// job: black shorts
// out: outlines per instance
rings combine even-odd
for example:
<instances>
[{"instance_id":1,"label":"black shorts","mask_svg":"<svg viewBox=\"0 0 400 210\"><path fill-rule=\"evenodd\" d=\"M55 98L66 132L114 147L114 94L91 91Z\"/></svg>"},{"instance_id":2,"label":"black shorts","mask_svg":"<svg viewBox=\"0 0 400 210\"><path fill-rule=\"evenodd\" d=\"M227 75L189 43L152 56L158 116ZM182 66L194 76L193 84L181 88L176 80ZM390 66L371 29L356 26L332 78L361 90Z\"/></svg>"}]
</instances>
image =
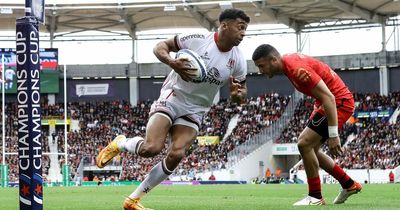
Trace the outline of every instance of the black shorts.
<instances>
[{"instance_id":1,"label":"black shorts","mask_svg":"<svg viewBox=\"0 0 400 210\"><path fill-rule=\"evenodd\" d=\"M321 142L322 143L323 143L329 138L328 129L328 124L327 117L318 112L316 112L312 118L308 120L307 127L308 127L317 133L322 137Z\"/></svg>"}]
</instances>

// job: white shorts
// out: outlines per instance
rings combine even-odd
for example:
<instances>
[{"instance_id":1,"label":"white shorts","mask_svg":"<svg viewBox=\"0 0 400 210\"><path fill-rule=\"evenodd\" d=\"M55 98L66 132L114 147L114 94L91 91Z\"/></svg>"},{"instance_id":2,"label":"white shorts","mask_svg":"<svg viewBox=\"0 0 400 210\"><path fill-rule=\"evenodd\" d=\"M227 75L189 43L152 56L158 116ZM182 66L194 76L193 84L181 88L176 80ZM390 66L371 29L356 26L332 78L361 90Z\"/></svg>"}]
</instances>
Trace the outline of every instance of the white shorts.
<instances>
[{"instance_id":1,"label":"white shorts","mask_svg":"<svg viewBox=\"0 0 400 210\"><path fill-rule=\"evenodd\" d=\"M149 115L151 116L154 114L161 114L169 119L172 125L183 125L194 128L198 133L203 115L207 112L209 108L197 105L185 103L184 100L180 100L173 94L172 90L170 95L169 93L165 98L161 97L156 101L152 104Z\"/></svg>"}]
</instances>

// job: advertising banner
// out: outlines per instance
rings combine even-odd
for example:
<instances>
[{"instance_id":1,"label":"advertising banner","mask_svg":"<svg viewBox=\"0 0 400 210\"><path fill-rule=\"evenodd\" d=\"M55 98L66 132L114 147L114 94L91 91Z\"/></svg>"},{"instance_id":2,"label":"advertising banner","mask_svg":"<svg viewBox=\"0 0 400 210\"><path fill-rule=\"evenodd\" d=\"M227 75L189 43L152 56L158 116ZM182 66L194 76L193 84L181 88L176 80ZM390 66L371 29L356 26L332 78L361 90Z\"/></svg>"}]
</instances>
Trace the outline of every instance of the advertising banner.
<instances>
[{"instance_id":1,"label":"advertising banner","mask_svg":"<svg viewBox=\"0 0 400 210\"><path fill-rule=\"evenodd\" d=\"M103 95L107 95L109 92L109 84L107 83L104 83L100 84L82 84L76 85L76 94L78 97L85 96L90 96Z\"/></svg>"},{"instance_id":2,"label":"advertising banner","mask_svg":"<svg viewBox=\"0 0 400 210\"><path fill-rule=\"evenodd\" d=\"M129 79L71 79L67 81L67 90L68 98L70 102L80 101L107 101L124 100L128 101L130 96L129 83Z\"/></svg>"},{"instance_id":3,"label":"advertising banner","mask_svg":"<svg viewBox=\"0 0 400 210\"><path fill-rule=\"evenodd\" d=\"M362 112L357 112L355 113L355 117L360 118L372 118L383 117L387 118L385 117L390 117L391 113L389 110L383 110L381 111Z\"/></svg>"},{"instance_id":4,"label":"advertising banner","mask_svg":"<svg viewBox=\"0 0 400 210\"><path fill-rule=\"evenodd\" d=\"M198 136L197 138L199 145L214 145L219 144L219 136Z\"/></svg>"},{"instance_id":5,"label":"advertising banner","mask_svg":"<svg viewBox=\"0 0 400 210\"><path fill-rule=\"evenodd\" d=\"M298 147L296 143L289 143L287 144L273 144L272 153L274 155L300 155L299 150L298 152Z\"/></svg>"}]
</instances>

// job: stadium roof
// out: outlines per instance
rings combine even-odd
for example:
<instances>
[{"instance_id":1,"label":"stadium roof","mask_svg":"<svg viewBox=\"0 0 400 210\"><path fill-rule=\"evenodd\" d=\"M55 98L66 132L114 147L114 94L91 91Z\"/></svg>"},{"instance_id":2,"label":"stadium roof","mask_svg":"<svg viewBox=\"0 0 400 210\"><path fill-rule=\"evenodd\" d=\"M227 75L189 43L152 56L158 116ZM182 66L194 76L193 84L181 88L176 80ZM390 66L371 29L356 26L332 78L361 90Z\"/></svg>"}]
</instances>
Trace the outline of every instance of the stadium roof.
<instances>
[{"instance_id":1,"label":"stadium roof","mask_svg":"<svg viewBox=\"0 0 400 210\"><path fill-rule=\"evenodd\" d=\"M400 0L266 0L262 1L240 0L223 1L195 0L98 0L71 0L67 1L55 0L46 0L46 27L40 27L42 32L45 31L56 36L60 36L87 31L96 31L125 34L134 37L136 32L155 29L178 28L190 28L203 27L209 30L215 30L218 25L218 15L222 9L233 7L243 9L251 18L251 24L272 24L277 23L284 24L297 31L309 28L354 24L382 23L389 18L400 14ZM24 15L24 0L2 0L0 4L0 30L15 30L15 19Z\"/></svg>"}]
</instances>

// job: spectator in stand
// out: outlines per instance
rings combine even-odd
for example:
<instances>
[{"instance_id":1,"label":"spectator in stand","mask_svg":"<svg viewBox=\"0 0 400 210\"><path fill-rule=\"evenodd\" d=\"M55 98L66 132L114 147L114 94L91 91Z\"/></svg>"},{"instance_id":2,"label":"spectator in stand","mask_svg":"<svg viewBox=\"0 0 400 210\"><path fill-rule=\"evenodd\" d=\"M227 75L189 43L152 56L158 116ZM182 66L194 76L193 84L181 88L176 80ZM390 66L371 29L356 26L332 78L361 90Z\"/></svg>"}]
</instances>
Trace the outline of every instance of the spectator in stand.
<instances>
[{"instance_id":1,"label":"spectator in stand","mask_svg":"<svg viewBox=\"0 0 400 210\"><path fill-rule=\"evenodd\" d=\"M388 169L392 169L396 167L400 164L400 155L396 155L400 153L400 123L390 124L386 122L382 122L381 120L365 119L359 122L363 125L361 125L355 139L348 143L344 151L344 158L339 160L339 164L345 168L362 169L369 168Z\"/></svg>"},{"instance_id":2,"label":"spectator in stand","mask_svg":"<svg viewBox=\"0 0 400 210\"><path fill-rule=\"evenodd\" d=\"M210 177L207 179L210 181L215 181L216 179L215 175L212 173L211 173Z\"/></svg>"},{"instance_id":3,"label":"spectator in stand","mask_svg":"<svg viewBox=\"0 0 400 210\"><path fill-rule=\"evenodd\" d=\"M97 175L95 175L92 180L94 182L99 182L100 180Z\"/></svg>"},{"instance_id":4,"label":"spectator in stand","mask_svg":"<svg viewBox=\"0 0 400 210\"><path fill-rule=\"evenodd\" d=\"M389 177L389 183L394 183L395 176L393 172L391 171L390 170Z\"/></svg>"}]
</instances>

